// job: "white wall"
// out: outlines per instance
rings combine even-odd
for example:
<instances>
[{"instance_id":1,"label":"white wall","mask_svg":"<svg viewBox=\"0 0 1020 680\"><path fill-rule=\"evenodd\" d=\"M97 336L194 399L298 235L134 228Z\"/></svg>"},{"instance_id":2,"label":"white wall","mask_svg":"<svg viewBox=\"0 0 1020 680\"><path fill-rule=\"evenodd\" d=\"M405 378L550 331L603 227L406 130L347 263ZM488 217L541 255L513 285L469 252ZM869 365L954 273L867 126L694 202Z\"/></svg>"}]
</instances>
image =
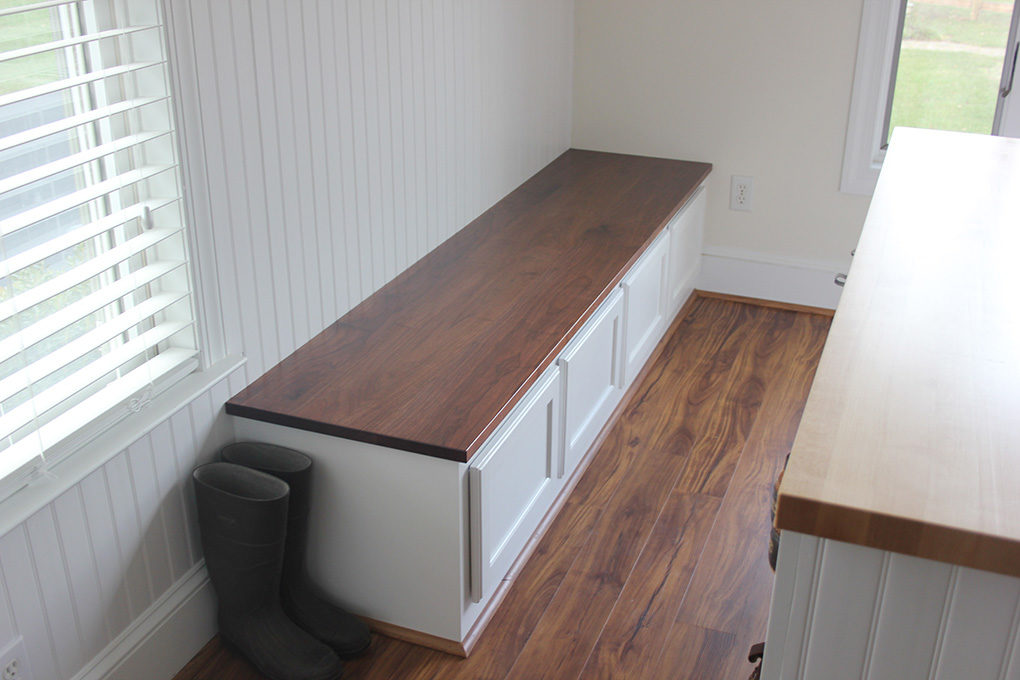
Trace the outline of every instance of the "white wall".
<instances>
[{"instance_id":1,"label":"white wall","mask_svg":"<svg viewBox=\"0 0 1020 680\"><path fill-rule=\"evenodd\" d=\"M426 1L240 0L173 0L172 7L181 73L185 75L185 126L197 205L196 228L214 239L201 265L219 281L219 302L227 347L244 347L251 378L260 375L568 148L571 120L572 0L430 0Z\"/></svg>"},{"instance_id":2,"label":"white wall","mask_svg":"<svg viewBox=\"0 0 1020 680\"><path fill-rule=\"evenodd\" d=\"M192 507L189 473L195 463L209 458L231 436L221 409L226 399L479 214L568 147L571 122L573 0L165 0L182 115L180 126L198 250L193 254L201 283L200 301L210 321L203 328L205 346L214 357L243 351L248 364L207 390L125 450L0 538L0 645L22 634L35 680L102 677L138 644L141 651L113 677L171 677L212 631ZM166 620L177 622L168 634L145 640L153 627Z\"/></svg>"},{"instance_id":3,"label":"white wall","mask_svg":"<svg viewBox=\"0 0 1020 680\"><path fill-rule=\"evenodd\" d=\"M851 91L862 0L841 2L728 0L578 0L576 12L573 146L578 147L707 161L714 164L706 226L706 252L786 266L844 270L866 215L868 198L840 193L838 187ZM754 176L753 213L737 212L727 209L730 174ZM832 276L822 277L823 285L831 285Z\"/></svg>"}]
</instances>

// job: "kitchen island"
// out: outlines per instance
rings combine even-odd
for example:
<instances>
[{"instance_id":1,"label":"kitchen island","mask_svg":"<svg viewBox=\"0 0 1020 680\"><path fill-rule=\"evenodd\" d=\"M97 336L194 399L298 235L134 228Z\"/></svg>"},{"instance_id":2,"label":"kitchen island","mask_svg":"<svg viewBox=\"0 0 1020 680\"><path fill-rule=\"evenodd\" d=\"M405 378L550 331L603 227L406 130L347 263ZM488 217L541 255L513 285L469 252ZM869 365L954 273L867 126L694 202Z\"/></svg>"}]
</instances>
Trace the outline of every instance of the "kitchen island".
<instances>
[{"instance_id":1,"label":"kitchen island","mask_svg":"<svg viewBox=\"0 0 1020 680\"><path fill-rule=\"evenodd\" d=\"M1020 245L1020 140L900 128L895 132L803 415L780 491L776 523L782 534L765 654L764 678L1011 680L1020 679L1020 280L1016 266Z\"/></svg>"}]
</instances>

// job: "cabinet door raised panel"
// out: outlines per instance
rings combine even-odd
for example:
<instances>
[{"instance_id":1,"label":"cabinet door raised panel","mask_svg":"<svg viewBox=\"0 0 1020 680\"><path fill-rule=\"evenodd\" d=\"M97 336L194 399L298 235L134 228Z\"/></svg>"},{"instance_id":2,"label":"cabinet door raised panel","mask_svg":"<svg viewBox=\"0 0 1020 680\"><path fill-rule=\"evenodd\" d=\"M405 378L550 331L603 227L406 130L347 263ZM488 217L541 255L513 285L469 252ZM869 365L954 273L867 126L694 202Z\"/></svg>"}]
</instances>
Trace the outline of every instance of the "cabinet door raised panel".
<instances>
[{"instance_id":1,"label":"cabinet door raised panel","mask_svg":"<svg viewBox=\"0 0 1020 680\"><path fill-rule=\"evenodd\" d=\"M702 235L704 226L706 203L706 190L703 185L674 218L668 228L670 234L669 277L669 299L670 319L679 309L692 292L699 267L702 247Z\"/></svg>"},{"instance_id":2,"label":"cabinet door raised panel","mask_svg":"<svg viewBox=\"0 0 1020 680\"><path fill-rule=\"evenodd\" d=\"M624 384L629 384L641 369L655 347L665 329L667 309L669 234L664 230L655 240L621 282L624 298L624 317L625 321L624 344L626 351L624 374Z\"/></svg>"},{"instance_id":3,"label":"cabinet door raised panel","mask_svg":"<svg viewBox=\"0 0 1020 680\"><path fill-rule=\"evenodd\" d=\"M623 331L623 298L621 289L615 289L565 349L559 360L563 384L564 435L563 461L558 474L568 477L577 466L623 395L622 335Z\"/></svg>"},{"instance_id":4,"label":"cabinet door raised panel","mask_svg":"<svg viewBox=\"0 0 1020 680\"><path fill-rule=\"evenodd\" d=\"M556 496L559 487L553 474L559 460L561 387L559 369L554 365L542 377L481 449L468 469L470 523L470 596L472 601L479 602L490 594L523 549Z\"/></svg>"}]
</instances>

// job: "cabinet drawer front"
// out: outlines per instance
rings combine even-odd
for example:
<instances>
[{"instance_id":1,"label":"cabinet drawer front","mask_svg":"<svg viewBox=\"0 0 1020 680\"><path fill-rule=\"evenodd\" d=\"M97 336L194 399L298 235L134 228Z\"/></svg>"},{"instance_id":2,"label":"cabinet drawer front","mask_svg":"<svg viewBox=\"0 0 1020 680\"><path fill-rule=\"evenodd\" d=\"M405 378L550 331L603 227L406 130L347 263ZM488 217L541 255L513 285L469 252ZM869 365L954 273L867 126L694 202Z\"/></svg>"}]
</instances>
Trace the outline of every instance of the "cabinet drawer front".
<instances>
[{"instance_id":1,"label":"cabinet drawer front","mask_svg":"<svg viewBox=\"0 0 1020 680\"><path fill-rule=\"evenodd\" d=\"M480 602L503 577L537 527L556 495L557 487L553 471L558 459L561 387L558 367L553 366L531 389L526 397L488 441L468 470L470 514L470 595L473 602Z\"/></svg>"},{"instance_id":2,"label":"cabinet drawer front","mask_svg":"<svg viewBox=\"0 0 1020 680\"><path fill-rule=\"evenodd\" d=\"M624 345L626 349L624 375L624 384L630 384L653 350L665 329L667 307L669 236L668 231L664 231L656 239L620 284L624 293Z\"/></svg>"},{"instance_id":3,"label":"cabinet drawer front","mask_svg":"<svg viewBox=\"0 0 1020 680\"><path fill-rule=\"evenodd\" d=\"M623 394L622 363L622 318L623 300L622 291L618 289L611 294L568 346L559 361L564 388L564 448L563 462L559 471L560 476L569 476L594 440Z\"/></svg>"},{"instance_id":4,"label":"cabinet drawer front","mask_svg":"<svg viewBox=\"0 0 1020 680\"><path fill-rule=\"evenodd\" d=\"M669 307L672 312L678 310L693 288L694 280L700 263L707 196L706 188L702 186L671 222L668 228L670 233L669 278Z\"/></svg>"}]
</instances>

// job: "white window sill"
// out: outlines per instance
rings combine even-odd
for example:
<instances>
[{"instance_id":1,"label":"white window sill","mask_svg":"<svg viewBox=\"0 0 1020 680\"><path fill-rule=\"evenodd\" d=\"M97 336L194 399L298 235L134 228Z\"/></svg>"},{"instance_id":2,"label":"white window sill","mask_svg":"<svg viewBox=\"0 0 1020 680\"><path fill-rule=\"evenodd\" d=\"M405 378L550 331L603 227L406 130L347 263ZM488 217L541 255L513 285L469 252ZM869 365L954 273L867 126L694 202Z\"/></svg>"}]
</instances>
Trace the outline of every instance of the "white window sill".
<instances>
[{"instance_id":1,"label":"white window sill","mask_svg":"<svg viewBox=\"0 0 1020 680\"><path fill-rule=\"evenodd\" d=\"M44 507L188 404L245 363L246 359L238 354L221 360L204 371L195 372L157 396L147 408L126 418L80 449L58 462L0 503L0 536L4 535Z\"/></svg>"}]
</instances>

